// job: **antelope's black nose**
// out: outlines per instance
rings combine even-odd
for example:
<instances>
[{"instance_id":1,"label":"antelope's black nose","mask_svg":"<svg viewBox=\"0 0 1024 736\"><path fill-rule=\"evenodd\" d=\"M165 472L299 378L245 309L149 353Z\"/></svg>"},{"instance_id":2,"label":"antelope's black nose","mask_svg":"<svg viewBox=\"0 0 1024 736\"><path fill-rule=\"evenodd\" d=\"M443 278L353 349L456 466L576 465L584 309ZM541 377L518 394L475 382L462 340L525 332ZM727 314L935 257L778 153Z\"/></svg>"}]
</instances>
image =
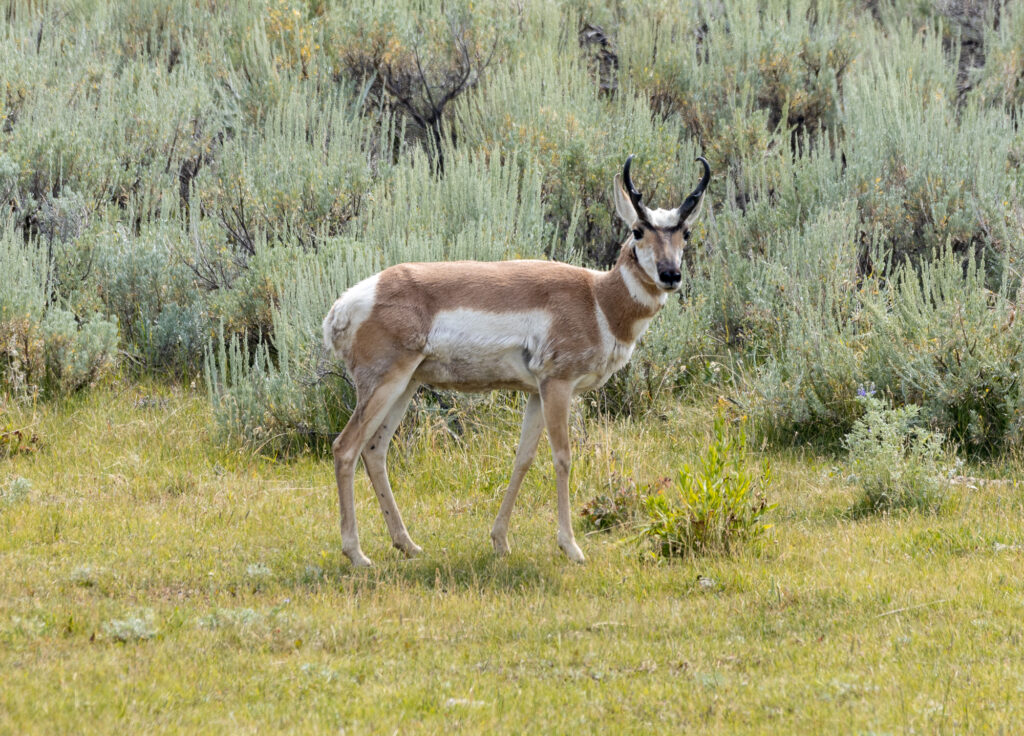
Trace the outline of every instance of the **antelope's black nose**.
<instances>
[{"instance_id":1,"label":"antelope's black nose","mask_svg":"<svg viewBox=\"0 0 1024 736\"><path fill-rule=\"evenodd\" d=\"M681 273L679 269L674 267L659 269L659 278L664 286L668 288L674 288L681 280Z\"/></svg>"}]
</instances>

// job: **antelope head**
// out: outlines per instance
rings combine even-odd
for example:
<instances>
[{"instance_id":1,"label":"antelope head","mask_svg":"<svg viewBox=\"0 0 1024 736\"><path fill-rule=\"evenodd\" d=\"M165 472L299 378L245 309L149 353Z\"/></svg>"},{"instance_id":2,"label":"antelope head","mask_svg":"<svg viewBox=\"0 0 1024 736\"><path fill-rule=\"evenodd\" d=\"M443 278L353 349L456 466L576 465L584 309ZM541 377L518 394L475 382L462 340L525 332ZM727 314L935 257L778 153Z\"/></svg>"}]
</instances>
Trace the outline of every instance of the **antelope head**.
<instances>
[{"instance_id":1,"label":"antelope head","mask_svg":"<svg viewBox=\"0 0 1024 736\"><path fill-rule=\"evenodd\" d=\"M671 209L650 209L642 203L642 194L635 188L630 175L631 164L634 156L630 155L626 160L621 178L616 177L614 191L616 213L631 229L631 244L628 240L624 247L632 247L632 253L645 276L657 287L667 292L677 291L681 285L681 261L685 244L689 240L691 227L700 214L706 189L710 179L710 166L702 156L695 159L703 165L703 175L698 185L678 208Z\"/></svg>"}]
</instances>

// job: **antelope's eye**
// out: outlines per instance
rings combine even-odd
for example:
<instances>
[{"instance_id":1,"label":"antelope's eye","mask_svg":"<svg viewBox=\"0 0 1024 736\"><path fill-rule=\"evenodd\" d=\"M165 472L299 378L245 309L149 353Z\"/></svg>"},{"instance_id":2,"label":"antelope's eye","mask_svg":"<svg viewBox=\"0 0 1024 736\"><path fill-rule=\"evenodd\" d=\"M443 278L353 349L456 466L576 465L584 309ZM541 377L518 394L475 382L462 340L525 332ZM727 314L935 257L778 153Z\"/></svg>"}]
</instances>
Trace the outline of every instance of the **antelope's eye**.
<instances>
[{"instance_id":1,"label":"antelope's eye","mask_svg":"<svg viewBox=\"0 0 1024 736\"><path fill-rule=\"evenodd\" d=\"M684 241L688 241L690 239L691 233L689 230L684 230L683 233L683 237Z\"/></svg>"},{"instance_id":2,"label":"antelope's eye","mask_svg":"<svg viewBox=\"0 0 1024 736\"><path fill-rule=\"evenodd\" d=\"M639 229L634 229L632 234L633 234L634 239L640 241L643 237L643 231Z\"/></svg>"}]
</instances>

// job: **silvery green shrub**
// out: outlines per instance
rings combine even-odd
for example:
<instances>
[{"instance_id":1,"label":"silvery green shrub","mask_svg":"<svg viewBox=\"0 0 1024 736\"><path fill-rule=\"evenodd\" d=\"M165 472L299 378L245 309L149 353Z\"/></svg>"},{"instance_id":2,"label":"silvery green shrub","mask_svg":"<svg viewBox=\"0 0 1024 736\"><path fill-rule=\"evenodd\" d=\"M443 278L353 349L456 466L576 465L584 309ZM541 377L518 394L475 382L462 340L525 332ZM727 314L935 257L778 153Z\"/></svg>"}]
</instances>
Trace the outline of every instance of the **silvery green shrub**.
<instances>
[{"instance_id":1,"label":"silvery green shrub","mask_svg":"<svg viewBox=\"0 0 1024 736\"><path fill-rule=\"evenodd\" d=\"M68 394L92 384L112 368L115 361L118 338L117 325L98 314L89 315L80 324L72 312L47 304L51 261L44 246L35 240L25 241L9 226L0 233L0 268L6 277L0 281L0 390L18 397Z\"/></svg>"},{"instance_id":2,"label":"silvery green shrub","mask_svg":"<svg viewBox=\"0 0 1024 736\"><path fill-rule=\"evenodd\" d=\"M118 333L116 324L99 315L93 315L79 325L74 314L63 309L54 307L48 311L40 326L40 334L42 338L46 372L43 378L43 388L47 393L59 395L72 393L93 384L113 368L115 363Z\"/></svg>"},{"instance_id":3,"label":"silvery green shrub","mask_svg":"<svg viewBox=\"0 0 1024 736\"><path fill-rule=\"evenodd\" d=\"M985 59L984 65L972 71L972 82L976 85L970 94L989 104L1001 104L1010 114L1018 114L1024 104L1024 57L1021 53L1020 40L1024 35L1024 7L1017 3L1009 3L1002 7L999 22L986 24L984 41Z\"/></svg>"},{"instance_id":4,"label":"silvery green shrub","mask_svg":"<svg viewBox=\"0 0 1024 736\"><path fill-rule=\"evenodd\" d=\"M257 237L261 234L273 241L285 240L311 248L324 235L337 235L358 212L370 183L369 153L375 146L393 146L394 129L389 125L377 126L353 104L353 95L343 88L325 91L312 83L297 83L283 92L272 108L264 112L257 125L247 127L222 145L216 159L196 175L195 196L207 213L222 229L221 240L243 257L255 255Z\"/></svg>"},{"instance_id":5,"label":"silvery green shrub","mask_svg":"<svg viewBox=\"0 0 1024 736\"><path fill-rule=\"evenodd\" d=\"M705 143L705 152L716 171L723 172L722 181L730 180L740 198L748 197L743 181L748 169L758 167L767 150L777 143L776 130L791 136L814 135L837 126L842 99L842 90L865 33L851 9L840 5L824 6L807 2L788 3L772 1L755 4L731 2L680 7L673 3L660 3L620 19L622 59L633 83L649 97L655 110L680 117L690 134Z\"/></svg>"},{"instance_id":6,"label":"silvery green shrub","mask_svg":"<svg viewBox=\"0 0 1024 736\"><path fill-rule=\"evenodd\" d=\"M119 619L111 619L105 622L102 627L103 633L113 641L122 644L134 643L151 639L157 635L159 631L155 623L155 616L152 610L143 610Z\"/></svg>"},{"instance_id":7,"label":"silvery green shrub","mask_svg":"<svg viewBox=\"0 0 1024 736\"><path fill-rule=\"evenodd\" d=\"M994 290L986 288L986 277L980 259L963 259L949 248L918 268L905 266L897 271L887 290L863 292L864 321L872 326L863 338L863 375L901 403L920 404L923 418L971 455L986 457L1019 445L1022 439L1024 394L1020 379L1024 364L1024 325L1017 318L1017 305L1022 295L1019 285L1004 278Z\"/></svg>"},{"instance_id":8,"label":"silvery green shrub","mask_svg":"<svg viewBox=\"0 0 1024 736\"><path fill-rule=\"evenodd\" d=\"M0 487L0 504L5 505L12 505L20 502L27 498L32 489L32 484L29 479L21 476L14 476L5 481Z\"/></svg>"},{"instance_id":9,"label":"silvery green shrub","mask_svg":"<svg viewBox=\"0 0 1024 736\"><path fill-rule=\"evenodd\" d=\"M911 403L895 408L874 395L874 388L862 388L858 396L865 409L864 415L855 422L842 442L849 453L848 464L852 478L863 493L858 506L867 512L903 508L938 510L949 497L953 464L948 460L944 447L944 436L921 426L921 408Z\"/></svg>"}]
</instances>

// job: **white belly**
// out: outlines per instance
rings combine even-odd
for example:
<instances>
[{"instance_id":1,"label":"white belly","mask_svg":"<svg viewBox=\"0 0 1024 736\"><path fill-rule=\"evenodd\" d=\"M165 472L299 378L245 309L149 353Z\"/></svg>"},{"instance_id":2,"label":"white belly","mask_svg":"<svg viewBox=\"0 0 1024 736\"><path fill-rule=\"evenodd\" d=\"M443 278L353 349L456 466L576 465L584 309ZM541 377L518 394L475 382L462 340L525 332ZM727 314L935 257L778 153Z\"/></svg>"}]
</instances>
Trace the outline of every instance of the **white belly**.
<instances>
[{"instance_id":1,"label":"white belly","mask_svg":"<svg viewBox=\"0 0 1024 736\"><path fill-rule=\"evenodd\" d=\"M441 311L435 317L424 348L425 359L415 374L418 380L435 386L479 390L504 387L537 391L545 360L544 353L551 321L550 314L540 310L512 313L498 313L467 309Z\"/></svg>"}]
</instances>

